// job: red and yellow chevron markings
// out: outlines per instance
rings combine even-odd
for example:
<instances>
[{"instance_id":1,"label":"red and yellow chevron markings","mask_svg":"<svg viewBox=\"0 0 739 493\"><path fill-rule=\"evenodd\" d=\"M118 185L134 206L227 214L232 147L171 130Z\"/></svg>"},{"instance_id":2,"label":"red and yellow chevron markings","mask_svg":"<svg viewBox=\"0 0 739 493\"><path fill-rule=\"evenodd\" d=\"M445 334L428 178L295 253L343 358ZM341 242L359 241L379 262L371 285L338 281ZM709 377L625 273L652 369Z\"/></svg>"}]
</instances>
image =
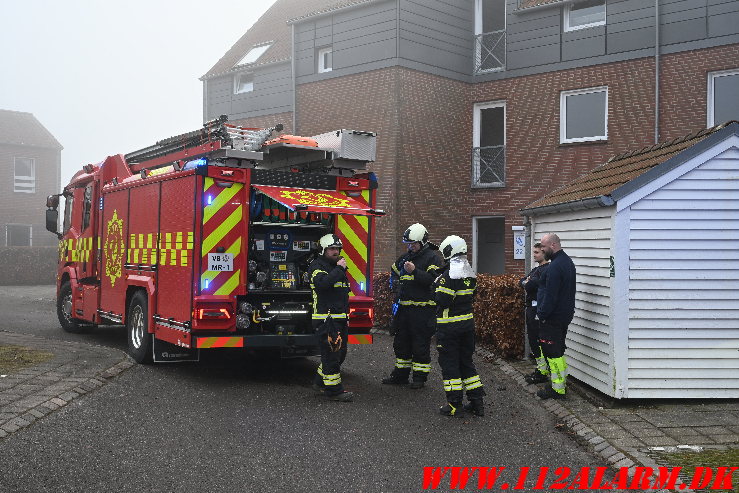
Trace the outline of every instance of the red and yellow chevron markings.
<instances>
[{"instance_id":1,"label":"red and yellow chevron markings","mask_svg":"<svg viewBox=\"0 0 739 493\"><path fill-rule=\"evenodd\" d=\"M368 251L367 245L369 236L369 220L368 216L337 215L337 232L343 243L343 255L347 262L347 274L350 284L350 296L365 296L367 289ZM352 197L363 205L369 206L369 190L364 190L360 197Z\"/></svg>"},{"instance_id":2,"label":"red and yellow chevron markings","mask_svg":"<svg viewBox=\"0 0 739 493\"><path fill-rule=\"evenodd\" d=\"M240 225L243 219L243 207L240 193L243 188L243 184L233 182L226 188L222 188L216 185L213 178L205 177L203 186L204 194L203 223L202 260L203 269L207 269L209 253L215 253L216 245L228 245L225 252L234 255L234 269L240 262L239 257L241 253L242 242ZM239 287L241 269L233 271L213 271L203 270L201 277L201 289L203 293L218 295L232 295Z\"/></svg>"},{"instance_id":3,"label":"red and yellow chevron markings","mask_svg":"<svg viewBox=\"0 0 739 493\"><path fill-rule=\"evenodd\" d=\"M349 334L348 337L348 344L373 344L373 335L369 334Z\"/></svg>"},{"instance_id":4,"label":"red and yellow chevron markings","mask_svg":"<svg viewBox=\"0 0 739 493\"><path fill-rule=\"evenodd\" d=\"M204 349L227 348L240 348L244 347L243 337L199 337L197 340L196 347Z\"/></svg>"}]
</instances>

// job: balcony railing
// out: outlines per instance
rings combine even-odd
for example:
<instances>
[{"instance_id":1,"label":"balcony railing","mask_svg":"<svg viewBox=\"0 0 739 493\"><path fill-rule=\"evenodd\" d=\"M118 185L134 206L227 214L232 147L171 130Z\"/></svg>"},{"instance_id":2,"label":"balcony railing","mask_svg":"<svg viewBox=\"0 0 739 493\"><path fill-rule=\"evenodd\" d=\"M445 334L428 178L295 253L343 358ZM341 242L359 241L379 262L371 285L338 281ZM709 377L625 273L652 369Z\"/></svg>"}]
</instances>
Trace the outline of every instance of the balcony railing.
<instances>
[{"instance_id":1,"label":"balcony railing","mask_svg":"<svg viewBox=\"0 0 739 493\"><path fill-rule=\"evenodd\" d=\"M506 62L506 30L500 30L476 35L475 48L475 74L504 70Z\"/></svg>"},{"instance_id":2,"label":"balcony railing","mask_svg":"<svg viewBox=\"0 0 739 493\"><path fill-rule=\"evenodd\" d=\"M473 148L472 157L472 187L478 188L491 187L501 187L505 186L505 145L497 146L479 147Z\"/></svg>"}]
</instances>

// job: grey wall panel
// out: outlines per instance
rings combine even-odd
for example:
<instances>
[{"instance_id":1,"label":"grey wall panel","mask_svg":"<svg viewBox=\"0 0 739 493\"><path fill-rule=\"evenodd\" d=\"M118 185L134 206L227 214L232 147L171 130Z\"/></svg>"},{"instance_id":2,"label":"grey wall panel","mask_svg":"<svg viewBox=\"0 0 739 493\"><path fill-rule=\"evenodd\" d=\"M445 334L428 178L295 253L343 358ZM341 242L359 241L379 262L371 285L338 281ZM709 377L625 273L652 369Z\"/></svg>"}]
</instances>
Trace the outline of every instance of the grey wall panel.
<instances>
[{"instance_id":1,"label":"grey wall panel","mask_svg":"<svg viewBox=\"0 0 739 493\"><path fill-rule=\"evenodd\" d=\"M606 51L606 39L605 35L588 38L582 38L563 41L561 55L563 60L571 60L594 57L604 55Z\"/></svg>"},{"instance_id":2,"label":"grey wall panel","mask_svg":"<svg viewBox=\"0 0 739 493\"><path fill-rule=\"evenodd\" d=\"M349 12L339 15L334 15L333 33L335 34L360 28L365 26L372 25L396 19L397 15L396 9L392 3L374 4L375 5L381 5L385 6L383 10L375 11L370 13L365 11L365 9L354 9Z\"/></svg>"},{"instance_id":3,"label":"grey wall panel","mask_svg":"<svg viewBox=\"0 0 739 493\"><path fill-rule=\"evenodd\" d=\"M330 26L320 27L322 28L316 28L315 33L315 37L318 38L324 37L328 37L330 38L333 34L332 30L332 26L328 25Z\"/></svg>"},{"instance_id":4,"label":"grey wall panel","mask_svg":"<svg viewBox=\"0 0 739 493\"><path fill-rule=\"evenodd\" d=\"M509 51L507 55L507 69L511 70L539 65L555 63L560 61L560 47L558 43L554 45L544 46L512 52Z\"/></svg>"},{"instance_id":5,"label":"grey wall panel","mask_svg":"<svg viewBox=\"0 0 739 493\"><path fill-rule=\"evenodd\" d=\"M509 42L515 42L526 41L554 35L559 36L561 33L560 23L532 31L526 31L514 32L506 31L506 35Z\"/></svg>"},{"instance_id":6,"label":"grey wall panel","mask_svg":"<svg viewBox=\"0 0 739 493\"><path fill-rule=\"evenodd\" d=\"M561 30L561 8L553 8L551 11L549 9L522 14L512 14L509 12L507 18L507 33L511 34L532 32L540 29L553 28Z\"/></svg>"},{"instance_id":7,"label":"grey wall panel","mask_svg":"<svg viewBox=\"0 0 739 493\"><path fill-rule=\"evenodd\" d=\"M334 70L338 70L389 58L394 58L396 53L396 41L394 37L369 44L363 44L352 49L334 49L333 56Z\"/></svg>"},{"instance_id":8,"label":"grey wall panel","mask_svg":"<svg viewBox=\"0 0 739 493\"><path fill-rule=\"evenodd\" d=\"M399 0L399 35L398 56L410 64L418 64L430 72L447 76L449 72L455 74L455 78L466 78L471 74L474 43L474 2L468 1L462 2L451 0Z\"/></svg>"},{"instance_id":9,"label":"grey wall panel","mask_svg":"<svg viewBox=\"0 0 739 493\"><path fill-rule=\"evenodd\" d=\"M706 16L706 6L696 8L692 8L688 10L682 10L671 12L666 12L660 11L660 20L662 24L667 24L689 20L698 19L704 19Z\"/></svg>"},{"instance_id":10,"label":"grey wall panel","mask_svg":"<svg viewBox=\"0 0 739 493\"><path fill-rule=\"evenodd\" d=\"M400 15L401 19L424 19L437 23L441 20L448 25L450 30L455 31L468 31L474 27L474 2L459 2L455 3L450 1L430 0L419 1L417 0L400 0ZM471 4L468 9L461 8L463 3Z\"/></svg>"},{"instance_id":11,"label":"grey wall panel","mask_svg":"<svg viewBox=\"0 0 739 493\"><path fill-rule=\"evenodd\" d=\"M655 32L654 27L645 28L613 33L608 32L607 45L609 54L632 51L648 48L654 48L655 42Z\"/></svg>"},{"instance_id":12,"label":"grey wall panel","mask_svg":"<svg viewBox=\"0 0 739 493\"><path fill-rule=\"evenodd\" d=\"M444 36L437 32L431 32L428 30L424 30L422 26L417 26L406 22L400 31L401 40L409 40L429 45L434 46L462 57L468 56L473 47L472 38L465 40ZM447 41L442 43L442 38ZM402 51L402 41L401 42L401 53Z\"/></svg>"},{"instance_id":13,"label":"grey wall panel","mask_svg":"<svg viewBox=\"0 0 739 493\"><path fill-rule=\"evenodd\" d=\"M604 36L606 35L606 26L597 26L590 28L575 30L573 31L563 32L561 36L563 41L572 41L589 38Z\"/></svg>"},{"instance_id":14,"label":"grey wall panel","mask_svg":"<svg viewBox=\"0 0 739 493\"><path fill-rule=\"evenodd\" d=\"M472 70L472 58L462 57L450 52L444 51L435 46L417 42L407 39L403 39L401 45L400 58L415 61L420 61L430 67L436 67L441 69L450 70L459 74L470 74Z\"/></svg>"},{"instance_id":15,"label":"grey wall panel","mask_svg":"<svg viewBox=\"0 0 739 493\"><path fill-rule=\"evenodd\" d=\"M507 51L510 53L524 49L528 49L543 46L547 46L555 44L559 44L561 38L561 34L554 34L552 35L539 37L528 39L523 39L519 41L509 38L507 38Z\"/></svg>"},{"instance_id":16,"label":"grey wall panel","mask_svg":"<svg viewBox=\"0 0 739 493\"><path fill-rule=\"evenodd\" d=\"M654 9L649 10L643 10L639 12L649 15L636 17L618 22L613 22L609 16L608 18L607 29L609 34L614 33L646 28L654 28L655 22L654 13Z\"/></svg>"},{"instance_id":17,"label":"grey wall panel","mask_svg":"<svg viewBox=\"0 0 739 493\"><path fill-rule=\"evenodd\" d=\"M707 4L705 0L660 0L660 11L661 17L697 9L705 8Z\"/></svg>"},{"instance_id":18,"label":"grey wall panel","mask_svg":"<svg viewBox=\"0 0 739 493\"><path fill-rule=\"evenodd\" d=\"M708 17L708 32L709 36L714 37L736 34L738 30L737 26L739 26L739 11Z\"/></svg>"},{"instance_id":19,"label":"grey wall panel","mask_svg":"<svg viewBox=\"0 0 739 493\"><path fill-rule=\"evenodd\" d=\"M333 36L334 43L339 43L354 39L361 38L379 32L385 32L395 30L397 25L396 19L392 19L368 25L359 26L354 29L336 32Z\"/></svg>"},{"instance_id":20,"label":"grey wall panel","mask_svg":"<svg viewBox=\"0 0 739 493\"><path fill-rule=\"evenodd\" d=\"M683 21L666 24L661 25L660 39L662 44L666 45L685 42L700 40L707 37L706 18L697 18Z\"/></svg>"},{"instance_id":21,"label":"grey wall panel","mask_svg":"<svg viewBox=\"0 0 739 493\"><path fill-rule=\"evenodd\" d=\"M377 32L360 37L348 39L340 43L336 42L333 44L334 62L334 69L341 68L344 66L336 60L335 56L337 52L355 49L356 50L361 50L364 46L386 41L391 42L395 44L396 31L394 29L386 31ZM395 57L395 50L394 48L392 56Z\"/></svg>"}]
</instances>

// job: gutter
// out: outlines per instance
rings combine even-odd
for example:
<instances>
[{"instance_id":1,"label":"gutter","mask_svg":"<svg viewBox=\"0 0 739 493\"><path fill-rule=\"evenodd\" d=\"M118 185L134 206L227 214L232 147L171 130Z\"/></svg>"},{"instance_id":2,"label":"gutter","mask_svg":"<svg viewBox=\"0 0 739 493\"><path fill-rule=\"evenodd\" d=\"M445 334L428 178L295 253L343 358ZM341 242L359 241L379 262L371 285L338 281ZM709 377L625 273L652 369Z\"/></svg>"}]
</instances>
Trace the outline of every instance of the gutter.
<instances>
[{"instance_id":1,"label":"gutter","mask_svg":"<svg viewBox=\"0 0 739 493\"><path fill-rule=\"evenodd\" d=\"M565 212L613 206L616 203L610 195L602 195L597 197L574 201L526 209L522 209L518 212L525 217L561 212Z\"/></svg>"},{"instance_id":2,"label":"gutter","mask_svg":"<svg viewBox=\"0 0 739 493\"><path fill-rule=\"evenodd\" d=\"M287 21L287 25L295 24L307 20L313 20L319 18L350 10L360 6L386 0L362 0L355 3L331 9L307 14L300 17L292 18Z\"/></svg>"}]
</instances>

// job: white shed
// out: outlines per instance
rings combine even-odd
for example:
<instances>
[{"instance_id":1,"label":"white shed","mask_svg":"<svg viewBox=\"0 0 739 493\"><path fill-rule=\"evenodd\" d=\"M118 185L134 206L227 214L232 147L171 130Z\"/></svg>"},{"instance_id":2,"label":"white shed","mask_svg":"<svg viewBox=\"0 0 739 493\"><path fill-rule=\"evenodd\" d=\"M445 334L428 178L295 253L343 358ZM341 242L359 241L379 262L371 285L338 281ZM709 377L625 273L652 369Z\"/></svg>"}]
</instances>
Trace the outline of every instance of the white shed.
<instances>
[{"instance_id":1,"label":"white shed","mask_svg":"<svg viewBox=\"0 0 739 493\"><path fill-rule=\"evenodd\" d=\"M739 122L731 122L674 141L618 156L566 186L529 205L522 213L530 219L529 239L538 241L547 231L559 234L564 249L573 259L577 269L576 313L567 335L567 357L570 375L614 398L739 398Z\"/></svg>"}]
</instances>

